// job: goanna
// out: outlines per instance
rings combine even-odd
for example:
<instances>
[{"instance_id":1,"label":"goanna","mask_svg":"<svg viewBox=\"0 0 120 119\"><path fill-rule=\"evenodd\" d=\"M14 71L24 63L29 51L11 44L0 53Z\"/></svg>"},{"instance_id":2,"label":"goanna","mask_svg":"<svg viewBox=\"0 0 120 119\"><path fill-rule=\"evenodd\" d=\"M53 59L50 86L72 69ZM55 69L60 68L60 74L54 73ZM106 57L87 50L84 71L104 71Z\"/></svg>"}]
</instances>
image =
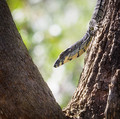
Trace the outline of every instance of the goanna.
<instances>
[{"instance_id":1,"label":"goanna","mask_svg":"<svg viewBox=\"0 0 120 119\"><path fill-rule=\"evenodd\" d=\"M90 22L89 23L89 27L86 33L83 38L70 47L66 49L66 50L62 52L57 60L54 65L54 67L59 67L61 65L65 64L67 62L71 61L71 60L76 58L83 54L87 49L89 45L91 40L92 40L92 38L95 34L98 28L98 26L101 20L103 19L105 11L105 0L97 0L97 2L92 18Z\"/></svg>"}]
</instances>

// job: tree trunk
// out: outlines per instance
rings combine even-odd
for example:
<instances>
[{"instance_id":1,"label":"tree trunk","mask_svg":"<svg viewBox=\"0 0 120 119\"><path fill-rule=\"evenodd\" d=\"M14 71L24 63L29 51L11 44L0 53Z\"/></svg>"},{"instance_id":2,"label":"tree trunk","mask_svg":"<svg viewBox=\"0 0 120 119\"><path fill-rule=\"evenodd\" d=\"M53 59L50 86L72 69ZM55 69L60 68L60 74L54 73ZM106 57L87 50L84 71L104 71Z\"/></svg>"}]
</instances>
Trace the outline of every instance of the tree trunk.
<instances>
[{"instance_id":1,"label":"tree trunk","mask_svg":"<svg viewBox=\"0 0 120 119\"><path fill-rule=\"evenodd\" d=\"M29 55L27 50L24 45L20 36L13 21L11 14L7 5L6 0L0 0L0 119L64 119L64 116L62 111L59 106L56 102L54 98L52 93L45 82L44 81L37 68L33 63Z\"/></svg>"},{"instance_id":2,"label":"tree trunk","mask_svg":"<svg viewBox=\"0 0 120 119\"><path fill-rule=\"evenodd\" d=\"M120 119L120 0L106 0L106 4L105 6L107 9L106 13L105 11L105 16L98 31L97 31L96 35L93 39L91 44L87 52L87 54L85 60L85 65L82 73L80 79L78 86L70 102L64 111L65 115L74 119L104 119L102 118L111 119Z\"/></svg>"},{"instance_id":3,"label":"tree trunk","mask_svg":"<svg viewBox=\"0 0 120 119\"><path fill-rule=\"evenodd\" d=\"M87 52L87 55L85 61L85 65L77 88L70 102L64 111L66 117L73 119L104 119L102 118L111 119L119 119L120 115L120 0L106 0L107 2L106 6L107 10L104 18L99 29L96 34L96 35L93 39L91 44ZM0 119L65 119L65 117L47 85L44 81L37 68L33 63L28 53L16 28L5 0L0 0Z\"/></svg>"}]
</instances>

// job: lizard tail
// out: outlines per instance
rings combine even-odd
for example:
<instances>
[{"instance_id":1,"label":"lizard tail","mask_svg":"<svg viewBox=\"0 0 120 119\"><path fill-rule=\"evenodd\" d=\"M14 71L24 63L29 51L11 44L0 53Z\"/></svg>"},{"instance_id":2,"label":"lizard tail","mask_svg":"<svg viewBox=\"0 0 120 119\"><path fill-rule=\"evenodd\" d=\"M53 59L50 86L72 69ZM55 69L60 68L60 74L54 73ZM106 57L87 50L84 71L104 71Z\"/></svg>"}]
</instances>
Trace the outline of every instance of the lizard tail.
<instances>
[{"instance_id":1,"label":"lizard tail","mask_svg":"<svg viewBox=\"0 0 120 119\"><path fill-rule=\"evenodd\" d=\"M81 40L77 42L73 45L61 53L59 57L56 61L54 65L55 69L56 68L74 59L82 55L87 49L87 48L89 45L92 38L92 34L91 36L88 30L85 35Z\"/></svg>"}]
</instances>

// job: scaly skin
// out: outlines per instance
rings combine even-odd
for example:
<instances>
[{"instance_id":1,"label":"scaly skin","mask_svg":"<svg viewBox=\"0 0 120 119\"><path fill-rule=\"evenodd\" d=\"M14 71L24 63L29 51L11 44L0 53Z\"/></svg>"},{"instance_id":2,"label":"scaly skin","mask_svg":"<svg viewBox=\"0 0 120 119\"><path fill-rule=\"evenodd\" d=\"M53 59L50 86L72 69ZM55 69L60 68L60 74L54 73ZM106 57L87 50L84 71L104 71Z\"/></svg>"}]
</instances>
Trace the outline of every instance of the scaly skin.
<instances>
[{"instance_id":1,"label":"scaly skin","mask_svg":"<svg viewBox=\"0 0 120 119\"><path fill-rule=\"evenodd\" d=\"M57 60L54 65L55 69L56 68L76 58L82 55L87 49L92 39L92 38L95 34L98 28L98 24L99 25L101 20L104 18L105 8L104 9L105 0L97 0L97 2L92 18L89 24L89 28L84 36L81 40L77 42L73 45L60 54L59 58Z\"/></svg>"},{"instance_id":2,"label":"scaly skin","mask_svg":"<svg viewBox=\"0 0 120 119\"><path fill-rule=\"evenodd\" d=\"M86 50L90 43L90 42L92 39L93 34L89 32L91 31L89 30L88 30L84 37L79 41L77 42L73 45L60 54L59 58L57 60L54 65L55 68L60 66L61 65L65 64L65 63L74 59L82 55Z\"/></svg>"}]
</instances>

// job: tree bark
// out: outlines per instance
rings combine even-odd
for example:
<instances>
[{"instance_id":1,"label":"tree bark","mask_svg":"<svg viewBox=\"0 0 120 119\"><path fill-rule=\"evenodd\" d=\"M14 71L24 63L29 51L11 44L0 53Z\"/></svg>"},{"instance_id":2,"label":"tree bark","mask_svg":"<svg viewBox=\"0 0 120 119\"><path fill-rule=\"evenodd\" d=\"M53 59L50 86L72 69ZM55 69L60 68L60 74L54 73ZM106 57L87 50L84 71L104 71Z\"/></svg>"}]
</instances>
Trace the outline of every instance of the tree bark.
<instances>
[{"instance_id":1,"label":"tree bark","mask_svg":"<svg viewBox=\"0 0 120 119\"><path fill-rule=\"evenodd\" d=\"M65 115L71 118L72 119L104 119L102 118L111 119L120 119L120 0L106 0L106 4L105 6L107 9L105 16L98 31L97 31L96 35L93 39L91 44L87 52L87 54L85 60L85 65L81 75L79 83L77 88L70 102L66 108L64 110Z\"/></svg>"},{"instance_id":2,"label":"tree bark","mask_svg":"<svg viewBox=\"0 0 120 119\"><path fill-rule=\"evenodd\" d=\"M64 119L68 117L70 119L104 119L102 118L111 119L119 119L120 115L120 0L106 0L107 2L106 6L107 10L104 18L99 29L96 34L96 35L93 39L91 44L87 52L84 69L83 69L78 86L70 102L66 108L64 109L64 115L59 106L56 102L50 90L47 85L44 81L36 66L33 63L29 55L27 50L24 45L20 36L13 21L11 14L5 0L0 0L0 119Z\"/></svg>"},{"instance_id":3,"label":"tree bark","mask_svg":"<svg viewBox=\"0 0 120 119\"><path fill-rule=\"evenodd\" d=\"M14 23L10 12L6 2L6 0L0 0L0 119L63 119L65 118L62 111L60 107L56 102L54 98L52 93L43 79L37 68L33 63L30 56L29 55L27 50L25 47Z\"/></svg>"}]
</instances>

